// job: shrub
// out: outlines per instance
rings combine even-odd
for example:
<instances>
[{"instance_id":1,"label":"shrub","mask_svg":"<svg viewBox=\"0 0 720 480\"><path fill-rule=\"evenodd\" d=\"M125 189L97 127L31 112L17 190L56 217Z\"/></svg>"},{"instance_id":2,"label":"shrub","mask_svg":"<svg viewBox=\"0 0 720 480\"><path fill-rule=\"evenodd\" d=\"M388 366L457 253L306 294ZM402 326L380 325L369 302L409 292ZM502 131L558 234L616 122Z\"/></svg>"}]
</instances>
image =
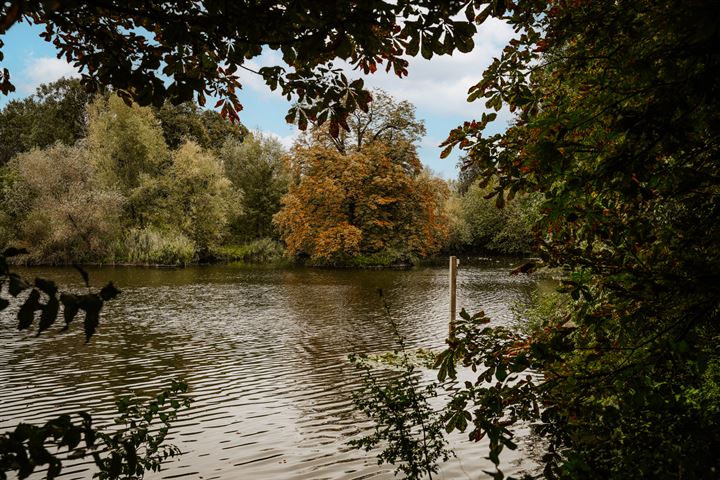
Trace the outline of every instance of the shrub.
<instances>
[{"instance_id":1,"label":"shrub","mask_svg":"<svg viewBox=\"0 0 720 480\"><path fill-rule=\"evenodd\" d=\"M276 263L283 261L285 256L285 250L280 242L275 241L270 238L264 238L245 244L224 246L216 248L213 254L220 259L227 262L261 263L259 264Z\"/></svg>"},{"instance_id":2,"label":"shrub","mask_svg":"<svg viewBox=\"0 0 720 480\"><path fill-rule=\"evenodd\" d=\"M152 228L130 229L123 243L121 252L119 256L132 263L163 265L184 265L191 262L195 256L196 245L186 236L176 231L160 231Z\"/></svg>"}]
</instances>

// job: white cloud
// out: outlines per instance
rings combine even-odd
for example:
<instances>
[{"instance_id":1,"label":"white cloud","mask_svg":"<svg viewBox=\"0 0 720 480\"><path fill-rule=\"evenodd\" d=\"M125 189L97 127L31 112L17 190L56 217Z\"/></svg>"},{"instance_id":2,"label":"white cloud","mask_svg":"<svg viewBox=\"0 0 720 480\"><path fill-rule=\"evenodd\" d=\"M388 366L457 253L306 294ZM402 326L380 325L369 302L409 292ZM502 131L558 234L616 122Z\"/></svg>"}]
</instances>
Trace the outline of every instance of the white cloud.
<instances>
[{"instance_id":1,"label":"white cloud","mask_svg":"<svg viewBox=\"0 0 720 480\"><path fill-rule=\"evenodd\" d=\"M267 98L269 97L284 98L279 89L272 91L265 82L264 78L260 75L244 69L240 69L237 74L244 89L252 91L253 93ZM266 48L261 56L245 62L244 66L251 70L258 72L260 68L268 66L283 66L287 68L278 52Z\"/></svg>"},{"instance_id":2,"label":"white cloud","mask_svg":"<svg viewBox=\"0 0 720 480\"><path fill-rule=\"evenodd\" d=\"M290 149L297 138L298 138L299 132L297 131L287 135L280 135L274 132L270 131L262 131L261 133L275 138L282 144L285 149Z\"/></svg>"},{"instance_id":3,"label":"white cloud","mask_svg":"<svg viewBox=\"0 0 720 480\"><path fill-rule=\"evenodd\" d=\"M457 52L451 56L436 56L428 61L419 56L410 60L409 75L401 79L391 73L385 73L381 65L377 73L370 75L365 75L343 62L335 62L337 66L346 69L348 76L352 78L362 77L370 88L382 88L396 98L410 101L418 108L430 113L446 115L456 115L466 118L476 116L483 108L481 101L470 103L466 101L468 89L479 81L485 68L490 64L493 58L499 56L502 49L512 37L514 33L512 27L500 20L491 18L479 27L474 39L475 47L470 53L464 54ZM241 82L246 90L262 97L283 98L279 91L271 92L260 75L241 70L239 74ZM285 66L279 53L266 48L261 56L246 62L247 67L257 71L260 67L277 65Z\"/></svg>"},{"instance_id":4,"label":"white cloud","mask_svg":"<svg viewBox=\"0 0 720 480\"><path fill-rule=\"evenodd\" d=\"M77 69L63 59L59 59L52 57L41 57L28 60L23 71L23 83L19 85L20 89L26 93L33 93L40 84L49 83L64 77L78 77L79 73Z\"/></svg>"},{"instance_id":5,"label":"white cloud","mask_svg":"<svg viewBox=\"0 0 720 480\"><path fill-rule=\"evenodd\" d=\"M467 90L479 81L485 68L491 63L493 58L499 56L503 48L512 37L514 32L510 26L504 22L496 19L490 19L480 27L474 38L475 48L469 53L464 54L457 52L451 56L441 56L426 60L420 57L410 60L409 75L405 78L401 79L391 73L379 72L374 75L364 77L367 84L372 87L382 88L396 98L410 101L418 108L427 112L445 115L458 115L466 118L477 116L478 112L484 109L481 101L467 103Z\"/></svg>"}]
</instances>

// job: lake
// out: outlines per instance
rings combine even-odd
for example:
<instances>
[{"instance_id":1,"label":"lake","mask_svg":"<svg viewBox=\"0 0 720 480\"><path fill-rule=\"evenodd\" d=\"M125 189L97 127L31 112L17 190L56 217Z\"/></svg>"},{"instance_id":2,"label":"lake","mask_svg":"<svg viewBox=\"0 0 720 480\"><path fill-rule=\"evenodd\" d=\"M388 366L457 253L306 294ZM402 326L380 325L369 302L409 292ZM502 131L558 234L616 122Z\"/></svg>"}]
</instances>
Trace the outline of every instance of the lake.
<instances>
[{"instance_id":1,"label":"lake","mask_svg":"<svg viewBox=\"0 0 720 480\"><path fill-rule=\"evenodd\" d=\"M156 473L149 473L145 478L240 479L392 479L394 466L378 465L373 454L348 448L347 441L362 436L369 423L352 407L351 392L358 388L360 376L347 359L348 353L391 351L396 344L377 289L382 288L393 316L409 347L443 348L449 310L447 267L420 267L409 270L366 270L282 269L210 266L173 269L124 267L88 269L92 285L99 287L111 279L124 293L104 307L99 332L86 345L80 320L65 334L57 333L59 326L35 339L33 333L17 332L13 307L0 314L0 431L6 431L20 421L39 423L57 414L87 410L102 424L114 417L114 397L131 393L145 395L157 393L173 378L183 378L189 383L194 401L190 409L181 411L169 438L184 453ZM518 261L489 259L474 267L459 266L457 304L472 313L482 309L498 323L512 323L511 305L525 299L538 286L528 276L509 276L508 269ZM463 435L454 435L451 440L458 457L443 466L438 479L482 478L481 469L491 469L484 444L467 443ZM65 289L82 289L81 278L75 270L62 268L24 268L17 271L28 278L39 276L53 279ZM518 452L510 452L503 470L510 474L532 466L527 458L533 442L527 436ZM90 466L81 463L64 467L63 478L91 478Z\"/></svg>"}]
</instances>

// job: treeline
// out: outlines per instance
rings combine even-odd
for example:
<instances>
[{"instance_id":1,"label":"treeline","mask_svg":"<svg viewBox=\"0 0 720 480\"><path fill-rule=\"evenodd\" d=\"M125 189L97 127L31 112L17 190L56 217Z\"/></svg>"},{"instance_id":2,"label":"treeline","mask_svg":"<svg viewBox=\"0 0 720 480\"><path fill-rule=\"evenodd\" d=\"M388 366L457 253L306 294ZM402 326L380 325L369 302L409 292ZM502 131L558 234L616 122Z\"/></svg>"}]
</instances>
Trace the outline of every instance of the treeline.
<instances>
[{"instance_id":1,"label":"treeline","mask_svg":"<svg viewBox=\"0 0 720 480\"><path fill-rule=\"evenodd\" d=\"M4 164L0 170L0 243L25 247L31 252L24 260L31 263L61 263L80 262L176 264L213 258L222 244L253 240L268 235L271 227L267 212L279 208L279 200L288 186L282 163L283 147L273 138L250 134L244 127L226 121L217 114L186 104L175 106L168 104L159 109L126 105L118 96L109 94L90 99L76 81L64 79L40 88L34 97L9 103L0 114Z\"/></svg>"},{"instance_id":2,"label":"treeline","mask_svg":"<svg viewBox=\"0 0 720 480\"><path fill-rule=\"evenodd\" d=\"M369 111L355 111L338 138L319 126L300 138L289 153L276 140L227 121L214 112L200 109L191 104L165 105L157 109L127 105L116 95L87 96L76 80L63 79L40 87L34 96L9 103L0 113L0 200L0 244L27 248L31 252L22 260L29 263L65 264L74 262L99 263L176 264L209 261L235 260L268 262L282 258L309 264L363 266L408 263L439 253L528 253L531 226L537 207L530 197L522 197L501 210L484 198L490 190L464 178L462 183L445 182L422 168L415 146L425 132L423 123L415 118L414 107L377 90Z\"/></svg>"}]
</instances>

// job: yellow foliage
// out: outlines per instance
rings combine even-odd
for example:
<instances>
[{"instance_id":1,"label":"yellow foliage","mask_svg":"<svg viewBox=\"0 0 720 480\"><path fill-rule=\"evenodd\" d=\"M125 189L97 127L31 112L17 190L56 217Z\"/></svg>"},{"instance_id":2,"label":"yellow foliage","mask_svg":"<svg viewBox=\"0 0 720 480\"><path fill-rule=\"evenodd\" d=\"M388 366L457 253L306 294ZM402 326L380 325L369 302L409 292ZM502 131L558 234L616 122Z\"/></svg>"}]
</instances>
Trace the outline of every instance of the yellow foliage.
<instances>
[{"instance_id":1,"label":"yellow foliage","mask_svg":"<svg viewBox=\"0 0 720 480\"><path fill-rule=\"evenodd\" d=\"M342 262L356 255L392 251L407 258L430 255L439 249L447 237L447 222L442 206L447 190L445 183L424 173L414 174L393 160L387 147L375 142L361 151L344 154L325 146L296 145L292 154L290 170L294 172L295 180L282 202L284 207L273 219L286 243L290 257L306 256L315 261L330 263Z\"/></svg>"}]
</instances>

